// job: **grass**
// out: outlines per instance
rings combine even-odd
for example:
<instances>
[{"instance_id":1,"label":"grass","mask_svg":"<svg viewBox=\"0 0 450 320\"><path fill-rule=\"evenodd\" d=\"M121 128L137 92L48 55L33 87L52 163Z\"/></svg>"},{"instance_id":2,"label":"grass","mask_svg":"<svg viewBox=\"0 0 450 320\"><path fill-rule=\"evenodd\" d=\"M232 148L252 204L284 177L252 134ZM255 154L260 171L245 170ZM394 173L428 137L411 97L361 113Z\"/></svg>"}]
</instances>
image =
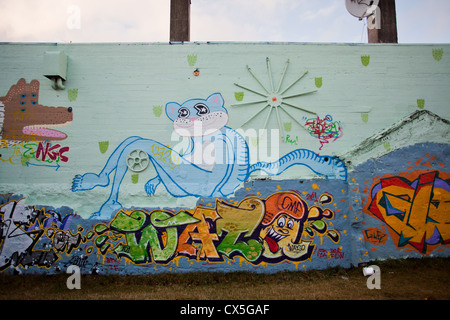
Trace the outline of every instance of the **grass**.
<instances>
[{"instance_id":1,"label":"grass","mask_svg":"<svg viewBox=\"0 0 450 320\"><path fill-rule=\"evenodd\" d=\"M379 266L381 270L381 290L369 290L366 285L367 278L362 274L362 267L344 269L339 267L318 271L285 272L273 274L262 274L238 272L234 273L195 273L161 274L141 276L95 275L81 275L81 290L69 290L65 284L69 274L49 275L0 275L0 300L148 300L350 300L450 300L450 258L424 258L422 259L410 259L379 261L371 263Z\"/></svg>"}]
</instances>

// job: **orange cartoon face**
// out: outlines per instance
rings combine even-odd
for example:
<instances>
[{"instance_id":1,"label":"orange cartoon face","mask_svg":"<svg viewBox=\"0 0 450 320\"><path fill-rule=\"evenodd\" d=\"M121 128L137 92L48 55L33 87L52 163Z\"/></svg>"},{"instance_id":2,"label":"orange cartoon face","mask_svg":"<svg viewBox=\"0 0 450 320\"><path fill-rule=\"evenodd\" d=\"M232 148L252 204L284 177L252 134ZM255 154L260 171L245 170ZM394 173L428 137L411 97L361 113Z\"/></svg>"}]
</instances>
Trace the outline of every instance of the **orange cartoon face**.
<instances>
[{"instance_id":1,"label":"orange cartoon face","mask_svg":"<svg viewBox=\"0 0 450 320\"><path fill-rule=\"evenodd\" d=\"M260 236L263 240L264 248L264 255L267 257L278 257L284 254L290 255L285 250L290 250L290 246L297 244L303 231L303 224L307 217L308 207L305 201L300 198L296 193L284 192L275 194L266 199L265 203L266 209L264 217L261 223L263 227L260 232Z\"/></svg>"}]
</instances>

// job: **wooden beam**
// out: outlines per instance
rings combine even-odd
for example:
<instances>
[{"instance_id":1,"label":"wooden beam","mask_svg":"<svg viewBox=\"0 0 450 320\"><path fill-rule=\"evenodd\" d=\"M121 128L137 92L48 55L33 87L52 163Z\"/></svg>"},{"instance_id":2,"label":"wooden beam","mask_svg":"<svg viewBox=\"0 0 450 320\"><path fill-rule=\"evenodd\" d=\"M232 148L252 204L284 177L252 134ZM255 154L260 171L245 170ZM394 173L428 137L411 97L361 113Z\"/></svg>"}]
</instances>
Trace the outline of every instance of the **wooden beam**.
<instances>
[{"instance_id":1,"label":"wooden beam","mask_svg":"<svg viewBox=\"0 0 450 320\"><path fill-rule=\"evenodd\" d=\"M397 29L396 12L395 0L380 0L378 5L379 9L377 12L381 15L380 19L381 29L372 28L368 28L368 43L398 43Z\"/></svg>"},{"instance_id":2,"label":"wooden beam","mask_svg":"<svg viewBox=\"0 0 450 320\"><path fill-rule=\"evenodd\" d=\"M191 0L171 0L170 27L170 41L190 41L190 10Z\"/></svg>"}]
</instances>

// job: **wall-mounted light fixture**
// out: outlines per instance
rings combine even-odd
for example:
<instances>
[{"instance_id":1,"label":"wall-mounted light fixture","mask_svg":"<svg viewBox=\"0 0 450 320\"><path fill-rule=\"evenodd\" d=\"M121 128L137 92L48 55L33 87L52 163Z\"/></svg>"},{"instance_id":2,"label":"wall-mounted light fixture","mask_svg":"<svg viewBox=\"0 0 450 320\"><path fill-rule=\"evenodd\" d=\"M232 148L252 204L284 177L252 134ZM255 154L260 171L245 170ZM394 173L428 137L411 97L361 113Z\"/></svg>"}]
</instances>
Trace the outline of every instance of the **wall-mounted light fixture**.
<instances>
[{"instance_id":1,"label":"wall-mounted light fixture","mask_svg":"<svg viewBox=\"0 0 450 320\"><path fill-rule=\"evenodd\" d=\"M67 77L67 57L65 53L61 51L49 51L44 53L44 76L48 78L52 81L52 85L53 89L58 90L64 90L65 88L62 81L66 81Z\"/></svg>"}]
</instances>

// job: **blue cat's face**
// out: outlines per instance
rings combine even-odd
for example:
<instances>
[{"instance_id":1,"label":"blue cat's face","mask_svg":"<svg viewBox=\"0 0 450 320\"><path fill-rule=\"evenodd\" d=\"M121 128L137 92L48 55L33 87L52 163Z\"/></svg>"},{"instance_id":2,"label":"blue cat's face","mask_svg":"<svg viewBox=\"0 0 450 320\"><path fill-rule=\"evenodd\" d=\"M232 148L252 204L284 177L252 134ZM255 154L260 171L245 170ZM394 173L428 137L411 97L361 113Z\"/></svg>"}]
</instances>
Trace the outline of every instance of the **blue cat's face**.
<instances>
[{"instance_id":1,"label":"blue cat's face","mask_svg":"<svg viewBox=\"0 0 450 320\"><path fill-rule=\"evenodd\" d=\"M220 93L214 93L205 100L201 99L194 99L186 101L182 105L172 102L166 104L166 114L173 122L174 129L180 136L187 137L196 137L209 135L223 128L228 123L228 115L227 111L224 107L224 101Z\"/></svg>"}]
</instances>

